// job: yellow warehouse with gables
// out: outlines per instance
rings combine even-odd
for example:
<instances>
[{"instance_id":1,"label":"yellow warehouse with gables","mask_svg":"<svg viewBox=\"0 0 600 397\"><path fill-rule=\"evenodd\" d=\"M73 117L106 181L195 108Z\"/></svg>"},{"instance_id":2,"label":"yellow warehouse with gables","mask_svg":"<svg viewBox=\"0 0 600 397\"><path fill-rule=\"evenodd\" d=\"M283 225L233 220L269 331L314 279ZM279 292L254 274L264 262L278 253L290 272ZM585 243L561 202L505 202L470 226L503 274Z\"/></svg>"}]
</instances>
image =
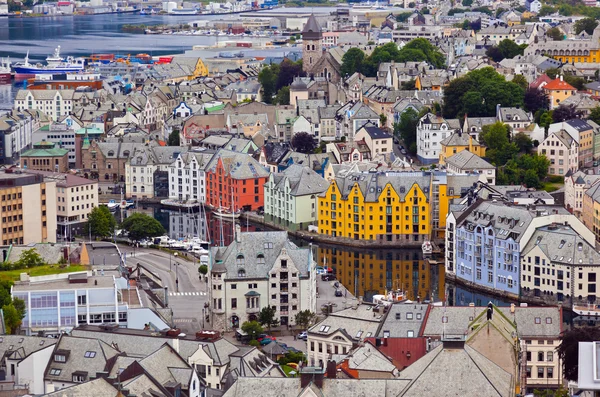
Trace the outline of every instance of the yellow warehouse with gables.
<instances>
[{"instance_id":1,"label":"yellow warehouse with gables","mask_svg":"<svg viewBox=\"0 0 600 397\"><path fill-rule=\"evenodd\" d=\"M398 245L413 246L419 245L434 238L444 238L445 221L449 206L449 200L463 196L467 189L477 182L479 175L448 175L444 172L358 172L336 177L331 183L328 189L319 196L317 213L319 233L330 236L361 240L398 243Z\"/></svg>"}]
</instances>

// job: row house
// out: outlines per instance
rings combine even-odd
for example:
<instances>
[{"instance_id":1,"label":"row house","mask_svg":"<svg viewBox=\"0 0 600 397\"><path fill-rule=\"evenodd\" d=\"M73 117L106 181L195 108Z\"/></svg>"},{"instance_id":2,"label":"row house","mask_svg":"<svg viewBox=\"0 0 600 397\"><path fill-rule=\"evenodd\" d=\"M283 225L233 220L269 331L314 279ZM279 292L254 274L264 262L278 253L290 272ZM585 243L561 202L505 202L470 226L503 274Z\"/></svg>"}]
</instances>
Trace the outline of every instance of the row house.
<instances>
[{"instance_id":1,"label":"row house","mask_svg":"<svg viewBox=\"0 0 600 397\"><path fill-rule=\"evenodd\" d=\"M213 157L214 151L205 150L203 151L191 151L179 154L175 160L169 167L168 173L169 187L169 198L181 201L188 201L202 203L206 203L206 181L205 168Z\"/></svg>"},{"instance_id":2,"label":"row house","mask_svg":"<svg viewBox=\"0 0 600 397\"><path fill-rule=\"evenodd\" d=\"M212 208L218 209L222 208L235 213L241 209L248 210L256 210L264 205L264 186L270 174L257 160L246 154L220 149L213 157L206 167L205 173L207 192L206 203Z\"/></svg>"},{"instance_id":3,"label":"row house","mask_svg":"<svg viewBox=\"0 0 600 397\"><path fill-rule=\"evenodd\" d=\"M586 191L596 184L600 179L600 175L589 174L582 171L577 171L569 176L565 176L564 186L565 192L564 204L566 208L580 219L582 219L583 213L583 202Z\"/></svg>"},{"instance_id":4,"label":"row house","mask_svg":"<svg viewBox=\"0 0 600 397\"><path fill-rule=\"evenodd\" d=\"M549 132L547 138L541 142L537 149L540 154L546 156L550 162L548 173L552 175L566 176L570 171L572 173L578 170L579 150L579 143L567 132L561 129L557 131Z\"/></svg>"},{"instance_id":5,"label":"row house","mask_svg":"<svg viewBox=\"0 0 600 397\"><path fill-rule=\"evenodd\" d=\"M595 133L594 129L587 121L580 119L572 119L563 122L551 124L548 128L548 135L558 132L562 130L568 133L578 145L577 162L577 169L592 167L594 159L594 145Z\"/></svg>"},{"instance_id":6,"label":"row house","mask_svg":"<svg viewBox=\"0 0 600 397\"><path fill-rule=\"evenodd\" d=\"M456 131L460 130L460 121L457 119L445 119L432 113L428 113L419 120L416 130L417 157L424 164L430 164L438 162L442 151L442 145L440 143Z\"/></svg>"}]
</instances>

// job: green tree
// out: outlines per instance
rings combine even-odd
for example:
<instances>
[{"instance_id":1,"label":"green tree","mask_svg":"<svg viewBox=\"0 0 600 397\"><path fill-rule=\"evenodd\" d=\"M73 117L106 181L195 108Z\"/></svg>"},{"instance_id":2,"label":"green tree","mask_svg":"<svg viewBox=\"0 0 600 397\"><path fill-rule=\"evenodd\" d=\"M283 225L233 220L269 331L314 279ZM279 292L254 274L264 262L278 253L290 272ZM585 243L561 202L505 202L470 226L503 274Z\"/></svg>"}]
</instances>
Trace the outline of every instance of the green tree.
<instances>
[{"instance_id":1,"label":"green tree","mask_svg":"<svg viewBox=\"0 0 600 397\"><path fill-rule=\"evenodd\" d=\"M289 105L290 103L290 91L289 86L287 86L280 88L279 91L278 90L276 97L277 104L282 105Z\"/></svg>"},{"instance_id":2,"label":"green tree","mask_svg":"<svg viewBox=\"0 0 600 397\"><path fill-rule=\"evenodd\" d=\"M600 106L596 106L596 107L592 109L588 118L589 120L593 121L598 124L600 124Z\"/></svg>"},{"instance_id":3,"label":"green tree","mask_svg":"<svg viewBox=\"0 0 600 397\"><path fill-rule=\"evenodd\" d=\"M598 22L593 18L585 18L579 20L575 22L574 28L575 30L575 34L578 35L582 32L585 31L588 35L592 35L594 30L598 25Z\"/></svg>"},{"instance_id":4,"label":"green tree","mask_svg":"<svg viewBox=\"0 0 600 397\"><path fill-rule=\"evenodd\" d=\"M90 228L92 235L103 238L112 235L116 226L116 221L107 206L98 206L93 209L88 216L87 228L87 232L90 233Z\"/></svg>"},{"instance_id":5,"label":"green tree","mask_svg":"<svg viewBox=\"0 0 600 397\"><path fill-rule=\"evenodd\" d=\"M290 59L286 58L278 65L278 68L275 72L277 77L276 82L275 88L273 92L278 92L281 88L289 86L293 81L295 77L305 75L302 68L302 61L292 62Z\"/></svg>"},{"instance_id":6,"label":"green tree","mask_svg":"<svg viewBox=\"0 0 600 397\"><path fill-rule=\"evenodd\" d=\"M473 0L462 0L462 5L465 7L471 7L473 3Z\"/></svg>"},{"instance_id":7,"label":"green tree","mask_svg":"<svg viewBox=\"0 0 600 397\"><path fill-rule=\"evenodd\" d=\"M258 321L262 326L266 325L270 334L272 327L277 327L279 324L279 320L275 317L276 313L276 308L269 306L265 306L259 313L258 317Z\"/></svg>"},{"instance_id":8,"label":"green tree","mask_svg":"<svg viewBox=\"0 0 600 397\"><path fill-rule=\"evenodd\" d=\"M549 15L554 13L555 11L555 10L552 6L546 5L542 5L542 6L539 13L538 12L538 17L541 17Z\"/></svg>"},{"instance_id":9,"label":"green tree","mask_svg":"<svg viewBox=\"0 0 600 397\"><path fill-rule=\"evenodd\" d=\"M465 19L461 25L462 30L467 30L471 29L471 25L469 21L470 20Z\"/></svg>"},{"instance_id":10,"label":"green tree","mask_svg":"<svg viewBox=\"0 0 600 397\"><path fill-rule=\"evenodd\" d=\"M403 90L407 90L412 91L416 89L415 83L416 83L415 79L411 79L409 80L401 83L401 85L400 89Z\"/></svg>"},{"instance_id":11,"label":"green tree","mask_svg":"<svg viewBox=\"0 0 600 397\"><path fill-rule=\"evenodd\" d=\"M497 122L491 125L487 125L482 128L482 132L480 136L481 140L487 147L486 155L494 165L499 166L504 164L502 161L502 152L510 144L508 137L510 133L509 126L501 122Z\"/></svg>"},{"instance_id":12,"label":"green tree","mask_svg":"<svg viewBox=\"0 0 600 397\"><path fill-rule=\"evenodd\" d=\"M531 169L529 169L525 171L524 180L524 182L527 187L531 187L536 188L540 185L540 181L535 170Z\"/></svg>"},{"instance_id":13,"label":"green tree","mask_svg":"<svg viewBox=\"0 0 600 397\"><path fill-rule=\"evenodd\" d=\"M262 98L264 102L269 104L272 103L273 97L276 92L277 76L278 67L275 65L269 65L271 66L266 66L260 71L258 76L258 80L261 85L262 89Z\"/></svg>"},{"instance_id":14,"label":"green tree","mask_svg":"<svg viewBox=\"0 0 600 397\"><path fill-rule=\"evenodd\" d=\"M386 126L387 122L387 116L383 113L379 115L380 125L382 128Z\"/></svg>"},{"instance_id":15,"label":"green tree","mask_svg":"<svg viewBox=\"0 0 600 397\"><path fill-rule=\"evenodd\" d=\"M523 153L529 154L533 148L533 142L530 137L525 134L522 131L514 136L513 141L517 146L518 150Z\"/></svg>"},{"instance_id":16,"label":"green tree","mask_svg":"<svg viewBox=\"0 0 600 397\"><path fill-rule=\"evenodd\" d=\"M180 131L176 129L175 129L169 134L168 141L168 146L180 146Z\"/></svg>"},{"instance_id":17,"label":"green tree","mask_svg":"<svg viewBox=\"0 0 600 397\"><path fill-rule=\"evenodd\" d=\"M529 84L524 76L520 74L518 74L513 77L512 82L520 86L523 90L527 90Z\"/></svg>"},{"instance_id":18,"label":"green tree","mask_svg":"<svg viewBox=\"0 0 600 397\"><path fill-rule=\"evenodd\" d=\"M397 22L401 23L405 23L412 14L412 12L404 12L397 15L396 14L396 18ZM413 8L411 7L409 6L409 8Z\"/></svg>"},{"instance_id":19,"label":"green tree","mask_svg":"<svg viewBox=\"0 0 600 397\"><path fill-rule=\"evenodd\" d=\"M546 36L550 37L553 41L560 41L564 39L564 34L559 28L555 27L551 28L546 31Z\"/></svg>"},{"instance_id":20,"label":"green tree","mask_svg":"<svg viewBox=\"0 0 600 397\"><path fill-rule=\"evenodd\" d=\"M505 58L509 58L511 59L519 55L523 55L526 45L520 45L516 44L513 40L508 39L504 39L496 46L489 48L485 53L496 62L498 62Z\"/></svg>"},{"instance_id":21,"label":"green tree","mask_svg":"<svg viewBox=\"0 0 600 397\"><path fill-rule=\"evenodd\" d=\"M201 275L206 276L208 272L208 266L206 265L200 265L198 269L198 271Z\"/></svg>"},{"instance_id":22,"label":"green tree","mask_svg":"<svg viewBox=\"0 0 600 397\"><path fill-rule=\"evenodd\" d=\"M343 77L352 75L356 72L361 72L363 63L365 59L365 55L363 51L359 48L353 47L348 50L342 57L342 63L340 71L341 76Z\"/></svg>"},{"instance_id":23,"label":"green tree","mask_svg":"<svg viewBox=\"0 0 600 397\"><path fill-rule=\"evenodd\" d=\"M121 225L121 228L127 231L129 238L133 241L140 241L148 238L160 236L164 234L165 230L158 220L148 215L141 213L134 213L123 221Z\"/></svg>"},{"instance_id":24,"label":"green tree","mask_svg":"<svg viewBox=\"0 0 600 397\"><path fill-rule=\"evenodd\" d=\"M2 307L3 316L7 334L15 334L22 323L22 318L17 310L12 303Z\"/></svg>"},{"instance_id":25,"label":"green tree","mask_svg":"<svg viewBox=\"0 0 600 397\"><path fill-rule=\"evenodd\" d=\"M16 263L19 268L29 268L46 265L46 263L40 254L37 253L36 249L32 248L31 249L25 250L20 254L19 258Z\"/></svg>"},{"instance_id":26,"label":"green tree","mask_svg":"<svg viewBox=\"0 0 600 397\"><path fill-rule=\"evenodd\" d=\"M301 329L308 329L308 328L316 318L316 314L307 309L297 313L295 316L295 323L301 327Z\"/></svg>"},{"instance_id":27,"label":"green tree","mask_svg":"<svg viewBox=\"0 0 600 397\"><path fill-rule=\"evenodd\" d=\"M579 342L591 342L600 340L600 328L594 327L583 327L579 328L574 328L563 333L560 337L561 342L557 350L558 356L562 363L564 377L569 380L577 382L578 378L578 348Z\"/></svg>"},{"instance_id":28,"label":"green tree","mask_svg":"<svg viewBox=\"0 0 600 397\"><path fill-rule=\"evenodd\" d=\"M412 108L408 108L402 113L400 117L400 121L394 125L394 134L400 137L408 148L410 148L411 144L416 142L416 128L419 120L419 116L417 112Z\"/></svg>"},{"instance_id":29,"label":"green tree","mask_svg":"<svg viewBox=\"0 0 600 397\"><path fill-rule=\"evenodd\" d=\"M258 336L259 335L263 333L264 331L261 325L256 321L247 321L242 324L241 330L242 329L249 337L250 335L251 340L256 340Z\"/></svg>"},{"instance_id":30,"label":"green tree","mask_svg":"<svg viewBox=\"0 0 600 397\"><path fill-rule=\"evenodd\" d=\"M12 303L16 310L21 320L25 317L26 311L26 307L24 299L16 298L17 297L13 298Z\"/></svg>"},{"instance_id":31,"label":"green tree","mask_svg":"<svg viewBox=\"0 0 600 397\"><path fill-rule=\"evenodd\" d=\"M547 110L549 107L549 97L545 90L541 90L536 88L529 88L525 91L524 98L524 105L525 109L533 113L534 113L540 110Z\"/></svg>"}]
</instances>

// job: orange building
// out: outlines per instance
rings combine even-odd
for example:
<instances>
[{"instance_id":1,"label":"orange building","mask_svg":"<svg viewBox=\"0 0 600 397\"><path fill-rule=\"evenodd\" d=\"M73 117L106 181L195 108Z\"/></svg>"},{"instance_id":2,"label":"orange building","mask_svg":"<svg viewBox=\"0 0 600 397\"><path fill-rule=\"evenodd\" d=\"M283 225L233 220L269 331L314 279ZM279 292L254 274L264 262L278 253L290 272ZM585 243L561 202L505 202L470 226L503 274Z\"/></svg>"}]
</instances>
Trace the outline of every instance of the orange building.
<instances>
[{"instance_id":1,"label":"orange building","mask_svg":"<svg viewBox=\"0 0 600 397\"><path fill-rule=\"evenodd\" d=\"M572 86L563 80L563 75L551 81L543 86L543 90L547 92L550 102L550 108L553 109L557 107L566 99L575 94L577 90Z\"/></svg>"},{"instance_id":2,"label":"orange building","mask_svg":"<svg viewBox=\"0 0 600 397\"><path fill-rule=\"evenodd\" d=\"M269 173L258 161L246 154L220 149L213 157L206 168L205 173L207 191L206 196L206 203L213 208L222 208L228 211L236 212L241 209L248 210L255 210L264 205L264 184L268 181Z\"/></svg>"}]
</instances>

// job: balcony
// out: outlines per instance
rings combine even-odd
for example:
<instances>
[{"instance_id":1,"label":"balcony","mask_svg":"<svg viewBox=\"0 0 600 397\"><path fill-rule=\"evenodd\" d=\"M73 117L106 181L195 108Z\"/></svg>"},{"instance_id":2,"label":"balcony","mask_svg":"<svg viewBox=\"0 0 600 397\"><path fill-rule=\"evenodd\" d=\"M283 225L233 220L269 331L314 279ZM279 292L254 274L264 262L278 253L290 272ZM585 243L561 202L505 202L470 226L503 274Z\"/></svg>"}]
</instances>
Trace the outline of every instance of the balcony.
<instances>
[{"instance_id":1,"label":"balcony","mask_svg":"<svg viewBox=\"0 0 600 397\"><path fill-rule=\"evenodd\" d=\"M256 307L252 308L246 308L246 313L249 314L258 314L260 312L260 308Z\"/></svg>"},{"instance_id":2,"label":"balcony","mask_svg":"<svg viewBox=\"0 0 600 397\"><path fill-rule=\"evenodd\" d=\"M225 308L223 307L220 308L216 307L212 309L212 312L216 314L224 314L225 312Z\"/></svg>"}]
</instances>

